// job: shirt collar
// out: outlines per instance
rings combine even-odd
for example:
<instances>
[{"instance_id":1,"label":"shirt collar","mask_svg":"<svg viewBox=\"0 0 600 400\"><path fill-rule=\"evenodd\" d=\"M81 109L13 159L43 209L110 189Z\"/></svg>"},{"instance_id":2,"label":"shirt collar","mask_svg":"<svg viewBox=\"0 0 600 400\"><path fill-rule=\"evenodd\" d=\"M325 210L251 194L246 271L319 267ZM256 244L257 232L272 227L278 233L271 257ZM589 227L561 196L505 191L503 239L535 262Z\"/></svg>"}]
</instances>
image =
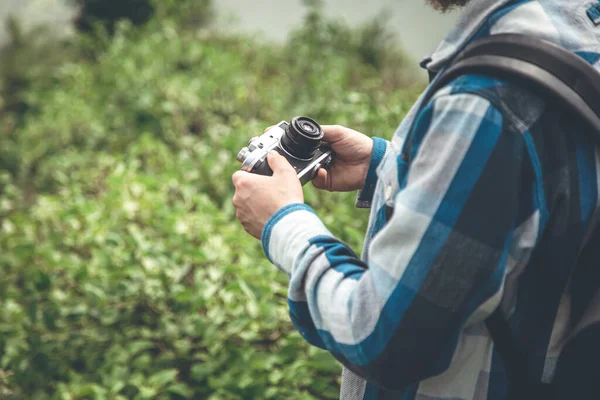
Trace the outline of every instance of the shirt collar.
<instances>
[{"instance_id":1,"label":"shirt collar","mask_svg":"<svg viewBox=\"0 0 600 400\"><path fill-rule=\"evenodd\" d=\"M437 48L432 54L421 61L420 66L432 72L437 72L464 47L493 13L506 4L515 0L471 0L462 11L457 24L443 40Z\"/></svg>"}]
</instances>

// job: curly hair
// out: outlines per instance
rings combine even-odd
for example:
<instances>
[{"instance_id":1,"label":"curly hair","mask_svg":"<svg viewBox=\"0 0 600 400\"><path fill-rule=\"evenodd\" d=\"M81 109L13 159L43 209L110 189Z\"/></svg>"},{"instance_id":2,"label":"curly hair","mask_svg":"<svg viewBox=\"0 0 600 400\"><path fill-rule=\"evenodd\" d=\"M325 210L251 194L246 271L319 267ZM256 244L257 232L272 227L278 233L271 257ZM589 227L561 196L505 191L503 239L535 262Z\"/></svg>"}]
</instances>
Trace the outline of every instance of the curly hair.
<instances>
[{"instance_id":1,"label":"curly hair","mask_svg":"<svg viewBox=\"0 0 600 400\"><path fill-rule=\"evenodd\" d=\"M442 12L446 12L465 5L470 1L468 0L426 0L433 8L437 10Z\"/></svg>"}]
</instances>

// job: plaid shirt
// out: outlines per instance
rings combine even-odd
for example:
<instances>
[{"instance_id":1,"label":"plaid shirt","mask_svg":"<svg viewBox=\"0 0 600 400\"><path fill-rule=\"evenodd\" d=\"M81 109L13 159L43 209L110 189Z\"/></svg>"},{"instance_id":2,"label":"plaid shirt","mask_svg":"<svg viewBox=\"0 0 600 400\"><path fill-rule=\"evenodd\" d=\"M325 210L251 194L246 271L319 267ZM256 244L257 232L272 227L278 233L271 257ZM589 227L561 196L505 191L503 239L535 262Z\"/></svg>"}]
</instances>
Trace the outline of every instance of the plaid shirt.
<instances>
[{"instance_id":1,"label":"plaid shirt","mask_svg":"<svg viewBox=\"0 0 600 400\"><path fill-rule=\"evenodd\" d=\"M270 261L290 276L289 307L292 323L307 341L332 353L344 366L341 399L493 400L506 398L506 372L483 322L498 307L502 307L518 337L527 347L528 369L546 383L552 379L556 362L567 337L597 316L589 312L597 288L586 283L586 272L573 271L580 253L599 217L600 154L576 117L517 86L483 76L465 76L444 88L420 112L418 102L390 141L374 137L374 151L365 186L358 196L357 207L372 207L362 260L331 234L309 206L297 203L280 209L266 224L261 242ZM424 64L432 72L440 71L469 41L496 33L519 32L541 37L566 47L596 66L600 64L600 14L591 0L541 0L535 1L471 0L458 26Z\"/></svg>"}]
</instances>

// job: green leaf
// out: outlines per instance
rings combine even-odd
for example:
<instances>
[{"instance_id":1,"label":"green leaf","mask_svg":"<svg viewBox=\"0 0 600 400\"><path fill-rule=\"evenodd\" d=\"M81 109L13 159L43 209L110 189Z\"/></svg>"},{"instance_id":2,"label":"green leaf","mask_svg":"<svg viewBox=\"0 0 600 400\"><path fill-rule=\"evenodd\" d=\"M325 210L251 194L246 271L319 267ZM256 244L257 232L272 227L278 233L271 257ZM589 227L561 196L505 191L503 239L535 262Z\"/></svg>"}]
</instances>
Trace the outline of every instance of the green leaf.
<instances>
[{"instance_id":1,"label":"green leaf","mask_svg":"<svg viewBox=\"0 0 600 400\"><path fill-rule=\"evenodd\" d=\"M128 344L127 348L127 352L133 356L145 350L151 349L155 346L152 342L143 340L138 340L140 341L135 341Z\"/></svg>"},{"instance_id":2,"label":"green leaf","mask_svg":"<svg viewBox=\"0 0 600 400\"><path fill-rule=\"evenodd\" d=\"M178 369L167 369L154 374L148 379L148 383L155 386L162 387L171 382L175 381L178 374Z\"/></svg>"},{"instance_id":3,"label":"green leaf","mask_svg":"<svg viewBox=\"0 0 600 400\"><path fill-rule=\"evenodd\" d=\"M191 371L191 375L194 380L198 382L200 382L211 374L214 368L215 367L211 364L207 363L202 363L204 364L196 364L192 367Z\"/></svg>"},{"instance_id":4,"label":"green leaf","mask_svg":"<svg viewBox=\"0 0 600 400\"><path fill-rule=\"evenodd\" d=\"M189 399L187 398L192 398L193 394L193 390L189 388L189 387L182 383L174 383L176 384L169 385L166 389L167 392L178 395L184 398Z\"/></svg>"}]
</instances>

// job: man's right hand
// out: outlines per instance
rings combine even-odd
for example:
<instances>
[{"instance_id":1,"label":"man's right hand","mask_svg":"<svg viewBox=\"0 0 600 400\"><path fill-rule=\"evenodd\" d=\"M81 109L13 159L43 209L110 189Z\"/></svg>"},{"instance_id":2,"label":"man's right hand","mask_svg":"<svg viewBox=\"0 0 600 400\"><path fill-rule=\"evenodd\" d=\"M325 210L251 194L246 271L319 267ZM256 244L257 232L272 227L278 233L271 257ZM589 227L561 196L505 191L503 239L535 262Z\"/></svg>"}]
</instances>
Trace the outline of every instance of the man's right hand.
<instances>
[{"instance_id":1,"label":"man's right hand","mask_svg":"<svg viewBox=\"0 0 600 400\"><path fill-rule=\"evenodd\" d=\"M374 144L371 138L357 131L338 125L323 125L322 128L324 132L324 141L331 147L334 152L334 160L328 170L320 169L317 175L312 181L314 186L319 189L331 191L344 192L358 190L363 188L370 163Z\"/></svg>"}]
</instances>

